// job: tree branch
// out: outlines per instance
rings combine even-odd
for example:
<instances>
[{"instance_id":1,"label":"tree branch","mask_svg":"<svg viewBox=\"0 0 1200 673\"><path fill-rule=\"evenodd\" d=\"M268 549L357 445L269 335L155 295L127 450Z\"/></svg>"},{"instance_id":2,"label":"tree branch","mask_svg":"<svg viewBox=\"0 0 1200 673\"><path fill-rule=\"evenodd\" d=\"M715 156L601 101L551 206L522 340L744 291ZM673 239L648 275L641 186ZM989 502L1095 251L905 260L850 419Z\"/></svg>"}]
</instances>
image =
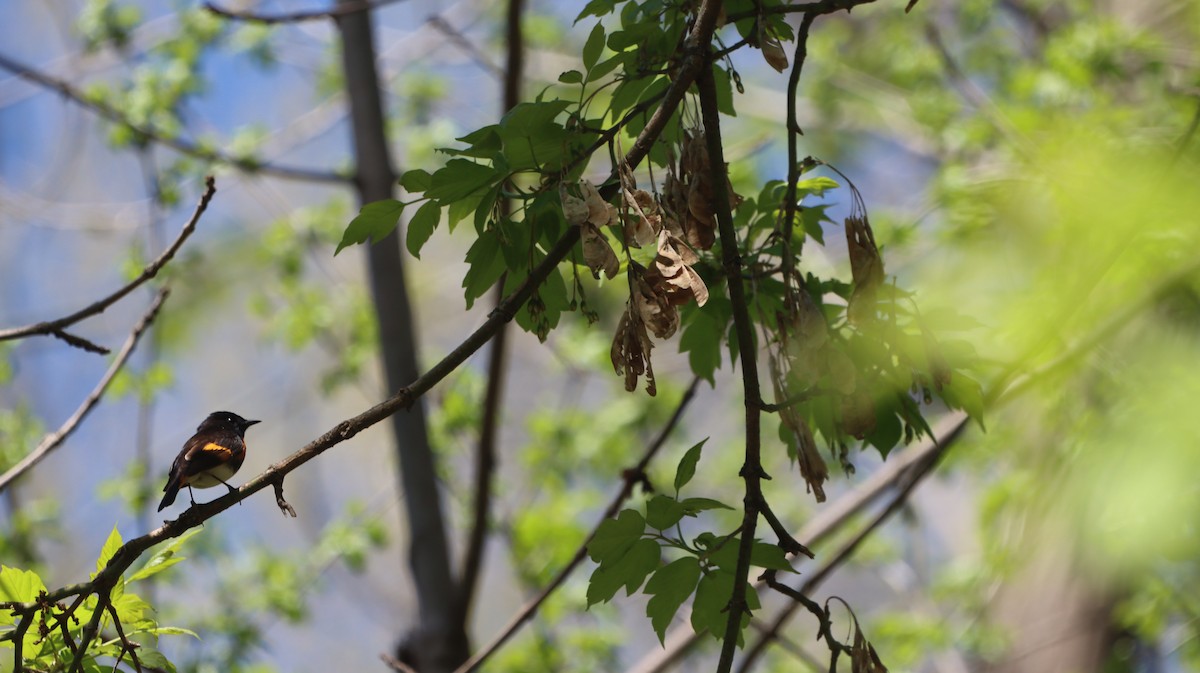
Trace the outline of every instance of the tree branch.
<instances>
[{"instance_id":1,"label":"tree branch","mask_svg":"<svg viewBox=\"0 0 1200 673\"><path fill-rule=\"evenodd\" d=\"M744 588L749 571L752 546L763 499L760 482L765 475L762 465L760 428L762 403L754 335L741 274L742 264L729 201L727 169L724 158L715 85L710 65L701 72L698 81L701 116L707 147L712 189L711 203L719 228L723 266L727 281L738 345L744 393L745 421L745 459L740 474L745 483L744 512L732 593L727 610L727 623L717 669L718 673L726 673L730 670L742 626L742 615L749 612Z\"/></svg>"},{"instance_id":2,"label":"tree branch","mask_svg":"<svg viewBox=\"0 0 1200 673\"><path fill-rule=\"evenodd\" d=\"M535 614L540 607L563 583L586 556L588 546L603 523L617 514L620 506L631 496L635 484L646 481L645 470L681 419L686 408L694 396L701 379L694 378L685 392L673 414L656 439L650 445L635 467L624 470L622 474L624 482L620 491L613 499L566 566L533 598L528 601L510 620L506 627L453 673L469 673L475 670L489 658L527 621Z\"/></svg>"},{"instance_id":3,"label":"tree branch","mask_svg":"<svg viewBox=\"0 0 1200 673\"><path fill-rule=\"evenodd\" d=\"M781 14L802 13L817 15L829 14L844 10L848 12L858 6L873 3L877 0L822 0L817 2L791 4L769 7L756 6L753 10L728 14L726 21L730 23L740 20L768 14Z\"/></svg>"},{"instance_id":4,"label":"tree branch","mask_svg":"<svg viewBox=\"0 0 1200 673\"><path fill-rule=\"evenodd\" d=\"M115 376L125 364L144 332L155 318L169 292L164 287L156 296L151 305L132 330L118 354L97 385L76 410L59 429L45 436L34 450L0 477L0 492L4 491L8 485L39 462L69 436L99 401Z\"/></svg>"},{"instance_id":5,"label":"tree branch","mask_svg":"<svg viewBox=\"0 0 1200 673\"><path fill-rule=\"evenodd\" d=\"M460 581L459 604L465 622L470 610L477 585L490 525L492 494L492 480L496 465L496 438L502 404L501 399L506 378L506 343L510 325L504 324L493 338L489 356L487 380L476 458L472 524L468 534ZM524 37L522 27L524 0L509 0L507 16L506 61L502 112L506 113L519 103L523 69ZM503 274L495 286L496 304L502 301L507 274ZM509 217L511 207L509 199L501 199L502 217Z\"/></svg>"},{"instance_id":6,"label":"tree branch","mask_svg":"<svg viewBox=\"0 0 1200 673\"><path fill-rule=\"evenodd\" d=\"M228 165L249 173L258 173L282 178L340 185L353 181L352 177L324 171L259 162L249 158L239 158L223 152L206 148L187 140L170 136L152 128L132 123L125 114L102 101L91 98L66 81L55 78L0 54L0 67L44 88L53 90L79 105L111 121L128 127L142 136L187 155L208 161Z\"/></svg>"},{"instance_id":7,"label":"tree branch","mask_svg":"<svg viewBox=\"0 0 1200 673\"><path fill-rule=\"evenodd\" d=\"M351 14L368 11L397 2L402 0L362 0L357 2L349 2L338 5L332 9L316 10L307 10L275 14L264 14L247 11L232 10L224 8L211 1L204 3L204 8L211 13L226 19L271 25L303 22L313 20L332 18L334 19Z\"/></svg>"},{"instance_id":8,"label":"tree branch","mask_svg":"<svg viewBox=\"0 0 1200 673\"><path fill-rule=\"evenodd\" d=\"M835 570L848 560L862 543L905 504L918 484L931 473L942 457L961 435L970 419L964 417L939 441L933 441L932 450L926 452L908 468L896 473L897 480L907 477L903 485L882 510L852 538L814 572L796 589L786 590L786 594L794 598L798 596L807 597ZM798 608L803 606L812 611L813 602L809 599L792 603L781 610L763 635L747 651L739 667L739 673L748 673L769 642L776 636ZM827 638L832 657L836 659L839 647L845 647L831 637L828 611L814 611L820 622L820 633Z\"/></svg>"},{"instance_id":9,"label":"tree branch","mask_svg":"<svg viewBox=\"0 0 1200 673\"><path fill-rule=\"evenodd\" d=\"M934 433L942 432L940 440L930 440L891 455L888 461L855 488L824 508L802 528L796 538L812 548L820 545L909 473L909 468L928 458L932 452L948 450L953 441L964 428L968 420L964 413L951 416ZM664 639L665 647L644 657L628 669L626 673L661 673L699 641L704 632L693 632L688 624L671 629Z\"/></svg>"},{"instance_id":10,"label":"tree branch","mask_svg":"<svg viewBox=\"0 0 1200 673\"><path fill-rule=\"evenodd\" d=\"M156 259L144 268L139 276L111 294L78 311L58 319L15 328L0 330L0 341L9 340L31 336L49 334L64 338L64 329L84 319L100 313L155 276L169 262L192 233L216 191L214 179L210 176L205 180L206 188L195 210L173 243Z\"/></svg>"},{"instance_id":11,"label":"tree branch","mask_svg":"<svg viewBox=\"0 0 1200 673\"><path fill-rule=\"evenodd\" d=\"M234 491L207 503L195 505L157 529L125 543L91 581L64 587L47 594L44 600L51 602L93 591L114 581L148 549L200 525L269 485L280 484L288 474L328 450L411 405L464 362L495 334L501 324L513 319L518 309L570 253L581 237L578 227L570 227L548 251L542 262L532 269L520 286L495 308L481 326L428 371L390 397L355 416L341 422L297 451ZM684 58L661 103L625 156L624 163L630 168L636 167L646 156L703 67L707 64L705 49L712 37L721 6L718 0L706 0L699 9L696 20L684 44ZM38 609L38 602L7 607L27 617ZM610 184L606 185L609 199L619 186L615 169Z\"/></svg>"},{"instance_id":12,"label":"tree branch","mask_svg":"<svg viewBox=\"0 0 1200 673\"><path fill-rule=\"evenodd\" d=\"M795 271L795 263L792 250L792 243L797 207L797 191L801 168L798 157L797 136L803 133L797 119L797 100L799 79L807 56L807 42L812 24L816 17L816 13L805 13L797 32L796 43L792 69L789 75L787 94L788 181L786 190L782 240L783 256L781 267L784 289L788 301L793 298L791 280L792 275Z\"/></svg>"}]
</instances>

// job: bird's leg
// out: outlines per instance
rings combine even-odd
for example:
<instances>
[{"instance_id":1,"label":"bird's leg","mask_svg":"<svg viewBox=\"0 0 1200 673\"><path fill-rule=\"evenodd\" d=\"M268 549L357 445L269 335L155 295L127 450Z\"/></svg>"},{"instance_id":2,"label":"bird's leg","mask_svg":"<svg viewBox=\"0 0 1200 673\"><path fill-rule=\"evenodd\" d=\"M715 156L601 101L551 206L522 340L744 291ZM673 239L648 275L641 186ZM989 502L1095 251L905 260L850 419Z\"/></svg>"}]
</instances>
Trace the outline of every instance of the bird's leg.
<instances>
[{"instance_id":1,"label":"bird's leg","mask_svg":"<svg viewBox=\"0 0 1200 673\"><path fill-rule=\"evenodd\" d=\"M218 478L218 480L228 488L230 493L236 493L237 489L233 487L225 481ZM241 501L239 501L238 505L241 505Z\"/></svg>"},{"instance_id":2,"label":"bird's leg","mask_svg":"<svg viewBox=\"0 0 1200 673\"><path fill-rule=\"evenodd\" d=\"M194 499L194 493L190 484L188 485L189 493L189 497L191 501L191 505L194 507L197 504Z\"/></svg>"}]
</instances>

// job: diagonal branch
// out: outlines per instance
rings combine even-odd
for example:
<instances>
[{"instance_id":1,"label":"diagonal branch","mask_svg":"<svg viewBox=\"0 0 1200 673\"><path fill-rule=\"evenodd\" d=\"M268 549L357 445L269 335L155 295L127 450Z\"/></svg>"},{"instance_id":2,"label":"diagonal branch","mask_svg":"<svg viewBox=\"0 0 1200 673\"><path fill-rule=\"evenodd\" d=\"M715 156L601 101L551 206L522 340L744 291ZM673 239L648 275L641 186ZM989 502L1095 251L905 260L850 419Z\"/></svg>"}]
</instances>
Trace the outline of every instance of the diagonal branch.
<instances>
[{"instance_id":1,"label":"diagonal branch","mask_svg":"<svg viewBox=\"0 0 1200 673\"><path fill-rule=\"evenodd\" d=\"M97 385L72 415L59 429L43 438L36 448L18 463L0 476L0 492L3 492L8 485L39 462L66 439L99 401L115 376L125 364L144 332L155 318L168 294L167 288L163 288L156 296L150 307L134 327L114 360Z\"/></svg>"},{"instance_id":2,"label":"diagonal branch","mask_svg":"<svg viewBox=\"0 0 1200 673\"><path fill-rule=\"evenodd\" d=\"M213 14L227 19L268 25L294 23L331 18L335 19L350 14L372 10L401 0L361 0L363 1L339 4L335 8L320 10L307 10L275 14L265 14L248 11L233 10L222 7L211 1L204 3L204 9Z\"/></svg>"},{"instance_id":3,"label":"diagonal branch","mask_svg":"<svg viewBox=\"0 0 1200 673\"><path fill-rule=\"evenodd\" d=\"M70 83L46 74L4 55L0 55L0 67L22 78L58 93L79 105L113 122L127 126L140 135L185 154L204 160L231 166L246 172L264 174L282 178L340 185L353 181L352 177L325 171L265 163L249 158L240 158L220 151L207 148L185 139L173 137L153 128L134 124L124 113L104 102L86 95Z\"/></svg>"},{"instance_id":4,"label":"diagonal branch","mask_svg":"<svg viewBox=\"0 0 1200 673\"><path fill-rule=\"evenodd\" d=\"M36 335L54 335L63 338L65 328L82 320L100 313L158 274L158 272L170 262L183 244L194 231L196 226L216 191L214 179L210 176L206 180L206 187L193 214L186 223L173 243L156 259L144 268L139 276L109 295L73 313L58 319L15 328L0 330L0 341L16 339Z\"/></svg>"},{"instance_id":5,"label":"diagonal branch","mask_svg":"<svg viewBox=\"0 0 1200 673\"><path fill-rule=\"evenodd\" d=\"M589 534L577 549L573 557L543 589L514 615L504 629L485 646L453 673L471 673L489 658L527 621L532 617L553 592L557 590L586 556L587 548L602 523L616 516L621 505L631 496L634 486L646 479L645 470L678 423L696 391L700 378L694 378L682 397L671 418L634 468L623 470L624 482L620 492L616 495Z\"/></svg>"}]
</instances>

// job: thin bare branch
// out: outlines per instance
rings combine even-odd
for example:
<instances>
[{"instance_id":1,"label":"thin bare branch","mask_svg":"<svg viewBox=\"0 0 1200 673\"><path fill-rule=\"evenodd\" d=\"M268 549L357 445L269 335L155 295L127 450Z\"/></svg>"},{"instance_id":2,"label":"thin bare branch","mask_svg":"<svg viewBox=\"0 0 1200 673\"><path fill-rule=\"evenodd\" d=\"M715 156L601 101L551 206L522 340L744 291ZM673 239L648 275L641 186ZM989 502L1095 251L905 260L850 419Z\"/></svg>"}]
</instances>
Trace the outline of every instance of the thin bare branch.
<instances>
[{"instance_id":1,"label":"thin bare branch","mask_svg":"<svg viewBox=\"0 0 1200 673\"><path fill-rule=\"evenodd\" d=\"M453 673L468 673L475 670L489 658L527 621L533 616L549 596L560 587L586 556L587 547L594 537L601 524L615 516L621 506L631 495L635 485L644 481L646 468L677 425L694 395L700 379L694 378L681 399L675 411L654 442L650 444L642 458L635 467L623 471L624 482L620 491L613 499L566 566L534 597L525 603L511 619L505 628Z\"/></svg>"},{"instance_id":2,"label":"thin bare branch","mask_svg":"<svg viewBox=\"0 0 1200 673\"><path fill-rule=\"evenodd\" d=\"M968 420L965 414L959 413L950 417L935 428L936 441L929 440L891 455L888 461L855 488L824 508L802 528L796 537L809 547L817 547L840 529L908 474L911 467L925 460L934 451L947 450L953 442L951 438L958 436ZM664 647L648 654L628 669L625 673L661 673L693 647L706 632L697 633L687 624L670 629L664 640Z\"/></svg>"},{"instance_id":3,"label":"thin bare branch","mask_svg":"<svg viewBox=\"0 0 1200 673\"><path fill-rule=\"evenodd\" d=\"M204 8L211 13L226 19L266 25L296 23L324 19L334 19L350 14L373 10L402 0L361 0L363 1L340 4L332 9L316 10L306 10L274 14L267 14L248 11L233 10L224 8L211 1L204 4Z\"/></svg>"},{"instance_id":4,"label":"thin bare branch","mask_svg":"<svg viewBox=\"0 0 1200 673\"><path fill-rule=\"evenodd\" d=\"M732 22L748 18L752 18L762 14L786 14L803 13L817 15L829 14L844 10L850 12L853 8L863 5L873 3L877 0L823 0L816 2L790 4L768 7L757 7L752 10L728 14L727 21Z\"/></svg>"},{"instance_id":5,"label":"thin bare branch","mask_svg":"<svg viewBox=\"0 0 1200 673\"><path fill-rule=\"evenodd\" d=\"M442 34L465 53L482 69L497 79L507 78L506 71L498 66L473 42L460 31L443 18L439 13L429 17L428 25Z\"/></svg>"},{"instance_id":6,"label":"thin bare branch","mask_svg":"<svg viewBox=\"0 0 1200 673\"><path fill-rule=\"evenodd\" d=\"M797 187L801 171L798 153L798 136L803 134L797 118L797 102L799 80L807 55L807 43L811 27L817 15L812 13L805 13L797 32L796 43L792 69L789 75L787 100L788 166L788 180L784 206L783 229L781 239L783 250L783 257L781 266L783 282L789 301L793 298L790 294L792 290L791 278L795 270L795 261L792 249L792 242L797 210Z\"/></svg>"},{"instance_id":7,"label":"thin bare branch","mask_svg":"<svg viewBox=\"0 0 1200 673\"><path fill-rule=\"evenodd\" d=\"M206 187L193 214L185 224L174 242L156 259L144 268L139 276L109 295L73 313L58 319L15 328L0 330L0 341L16 339L36 335L55 335L61 338L64 329L86 318L99 314L140 286L157 275L173 258L183 244L194 231L200 218L207 208L216 191L215 180L211 176L206 179Z\"/></svg>"},{"instance_id":8,"label":"thin bare branch","mask_svg":"<svg viewBox=\"0 0 1200 673\"><path fill-rule=\"evenodd\" d=\"M507 335L511 327L506 324L500 328L493 339L489 355L487 379L476 457L472 522L469 530L459 586L459 604L464 618L470 611L479 577L490 526L493 475L496 467L496 443L502 404L501 398L506 378ZM519 103L523 76L524 34L522 28L524 0L509 0L507 16L506 60L502 113L506 113ZM503 301L506 273L495 285L496 303ZM510 216L511 202L504 198L500 202L501 218Z\"/></svg>"},{"instance_id":9,"label":"thin bare branch","mask_svg":"<svg viewBox=\"0 0 1200 673\"><path fill-rule=\"evenodd\" d=\"M35 449L0 477L0 492L4 491L11 482L33 467L67 438L100 400L110 383L127 361L142 335L155 318L169 292L167 288L163 288L156 296L146 312L134 327L114 360L97 385L76 410L57 430L45 436Z\"/></svg>"},{"instance_id":10,"label":"thin bare branch","mask_svg":"<svg viewBox=\"0 0 1200 673\"><path fill-rule=\"evenodd\" d=\"M925 23L925 33L927 41L938 55L949 80L962 97L985 117L1005 138L1027 154L1030 150L1029 144L1016 128L988 97L986 93L971 80L958 64L946 45L936 24L932 20Z\"/></svg>"},{"instance_id":11,"label":"thin bare branch","mask_svg":"<svg viewBox=\"0 0 1200 673\"><path fill-rule=\"evenodd\" d=\"M279 165L260 161L246 157L237 157L224 152L203 147L191 141L171 136L153 128L132 123L126 115L104 102L88 96L71 84L41 72L4 55L0 55L0 67L24 79L59 93L73 102L113 122L127 126L139 135L193 157L230 166L249 173L255 173L296 180L342 185L353 181L353 177L326 171Z\"/></svg>"},{"instance_id":12,"label":"thin bare branch","mask_svg":"<svg viewBox=\"0 0 1200 673\"><path fill-rule=\"evenodd\" d=\"M739 673L748 673L757 659L799 607L804 607L817 616L820 623L820 631L826 638L832 655L835 659L843 645L831 637L828 610L813 610L814 601L807 598L830 574L848 560L862 543L907 502L915 488L931 473L942 457L961 435L969 420L964 417L939 441L934 441L932 450L924 454L914 465L896 475L906 480L889 502L880 512L816 570L808 575L806 579L798 588L783 590L786 594L796 600L783 608L776 616L764 634L748 648L739 668ZM767 578L768 585L773 578Z\"/></svg>"}]
</instances>

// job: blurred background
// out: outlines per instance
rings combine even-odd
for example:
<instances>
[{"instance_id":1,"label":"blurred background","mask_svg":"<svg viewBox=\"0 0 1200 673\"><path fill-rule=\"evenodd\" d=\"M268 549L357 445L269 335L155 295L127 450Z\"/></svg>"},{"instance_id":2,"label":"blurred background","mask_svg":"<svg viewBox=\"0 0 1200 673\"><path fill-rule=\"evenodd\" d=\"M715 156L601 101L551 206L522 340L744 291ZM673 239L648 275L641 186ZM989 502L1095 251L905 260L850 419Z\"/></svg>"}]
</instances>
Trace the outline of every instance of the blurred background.
<instances>
[{"instance_id":1,"label":"blurred background","mask_svg":"<svg viewBox=\"0 0 1200 673\"><path fill-rule=\"evenodd\" d=\"M914 292L924 314L957 316L932 326L982 383L982 418L965 425L935 471L813 596L844 596L893 671L1200 671L1200 426L1192 415L1200 390L1200 214L1200 4L1191 0L923 0L910 11L890 0L816 19L799 92L800 150L837 166L863 193L889 275ZM385 395L362 249L332 253L359 204L346 178L352 149L335 27L329 19L268 25L222 18L193 2L4 0L0 13L0 328L62 316L119 287L175 239L213 172L219 193L165 275L173 296L113 388L66 443L0 495L0 563L37 570L50 587L83 581L114 525L129 540L183 510L154 511L171 460L207 413L224 408L256 420L238 485ZM182 671L383 670L381 659L418 623L392 439L382 424L314 460L286 480L298 519L284 519L264 493L214 519L183 548L188 561L159 576L149 592L160 622L197 631L159 643ZM513 331L498 442L499 475L494 525L469 636L484 643L569 559L693 379L688 358L668 342L655 351L659 396L627 392L609 369L608 348L623 296L609 285L591 295L599 325L569 314L546 341ZM499 118L506 33L503 2L408 0L372 10L389 135L397 170L439 167L437 148ZM586 565L488 667L488 671L652 670L661 646L647 626L644 595L585 610ZM0 343L0 469L11 466L74 412L110 361L43 336ZM783 130L788 78L747 49L730 57L743 85L725 136L734 188L745 195L788 173ZM740 500L741 386L726 353L711 385L704 381L650 475L668 485L680 455L709 436L695 490L731 502ZM472 457L487 369L483 350L425 398L454 555L461 554L470 518ZM406 268L423 371L487 318L487 301L465 309L461 289L470 232L440 229ZM577 62L595 18L575 21L584 4L531 1L525 9L525 98L550 89ZM767 443L768 498L796 530L889 465L872 449L852 454L853 474L835 468L827 504L814 504L780 442ZM824 670L828 656L809 615L800 614L771 641L755 670ZM89 340L117 348L152 298L143 289L75 329ZM808 241L804 269L850 279L841 226L829 221L824 245ZM142 137L45 85L49 77L163 135ZM241 171L169 146L161 138L181 138L264 168ZM231 3L226 8L276 14L322 7L281 0ZM702 642L673 667L708 671L716 641ZM850 195L840 188L815 201L837 223L849 212ZM879 506L845 522L818 551L818 563ZM962 418L934 406L930 424L944 430ZM603 157L587 169L597 184L609 171Z\"/></svg>"}]
</instances>

